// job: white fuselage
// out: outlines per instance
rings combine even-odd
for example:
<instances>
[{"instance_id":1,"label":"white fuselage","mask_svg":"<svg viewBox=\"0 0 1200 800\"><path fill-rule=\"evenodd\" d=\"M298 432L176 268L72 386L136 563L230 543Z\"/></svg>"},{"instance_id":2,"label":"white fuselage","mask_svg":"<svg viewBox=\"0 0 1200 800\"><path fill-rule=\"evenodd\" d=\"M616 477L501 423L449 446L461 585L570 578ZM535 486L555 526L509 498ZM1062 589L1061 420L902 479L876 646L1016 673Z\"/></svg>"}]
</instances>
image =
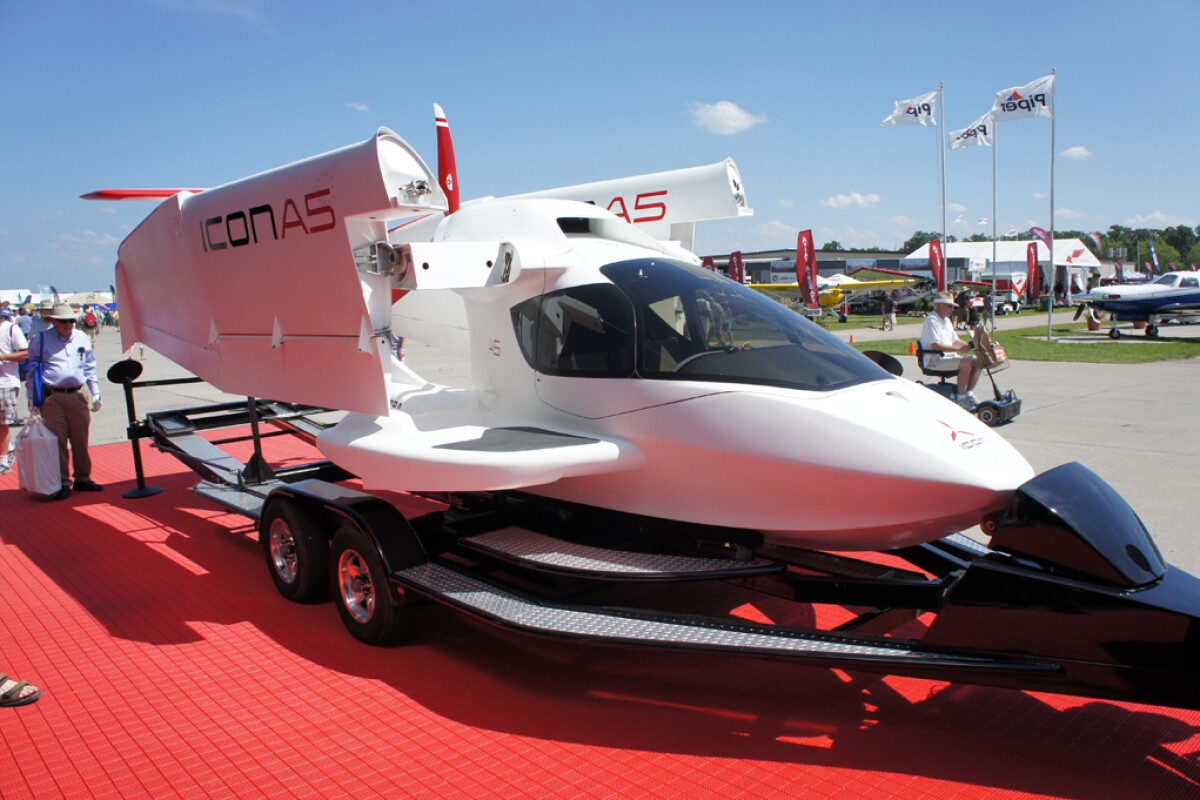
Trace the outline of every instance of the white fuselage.
<instances>
[{"instance_id":1,"label":"white fuselage","mask_svg":"<svg viewBox=\"0 0 1200 800\"><path fill-rule=\"evenodd\" d=\"M894 548L939 537L971 526L1006 505L1013 491L1034 472L1007 442L965 411L923 387L882 373L844 388L808 390L742 381L680 379L678 375L573 376L539 371L519 346L513 311L518 305L575 288L611 282L600 269L607 264L663 257L654 243L556 235L547 224L563 214L605 213L561 204L496 202L488 206L463 207L440 239L513 241L521 256L521 272L509 284L461 290L475 386L471 391L395 383L388 417L352 416L318 440L324 454L362 477L366 488L424 491L520 489L549 497L664 519L762 531L769 541L800 546L857 549ZM570 446L487 449L470 446L491 431L525 426L561 432L589 440ZM427 318L421 307L428 300L445 314L445 297L417 289L398 302L395 323L403 334L406 322ZM716 277L731 291L753 291ZM715 353L715 357L743 358L737 353Z\"/></svg>"}]
</instances>

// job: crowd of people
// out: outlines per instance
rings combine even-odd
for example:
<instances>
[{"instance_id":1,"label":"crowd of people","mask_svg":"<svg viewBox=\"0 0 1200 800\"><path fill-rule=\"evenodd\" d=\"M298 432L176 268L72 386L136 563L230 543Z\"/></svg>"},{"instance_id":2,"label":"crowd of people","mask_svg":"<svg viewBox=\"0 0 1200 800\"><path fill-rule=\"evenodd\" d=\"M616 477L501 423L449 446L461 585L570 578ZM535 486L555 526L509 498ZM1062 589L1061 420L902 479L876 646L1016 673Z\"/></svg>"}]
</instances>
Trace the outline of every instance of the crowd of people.
<instances>
[{"instance_id":1,"label":"crowd of people","mask_svg":"<svg viewBox=\"0 0 1200 800\"><path fill-rule=\"evenodd\" d=\"M90 414L100 410L100 389L96 373L94 344L102 329L120 324L116 311L97 305L85 304L77 311L69 304L44 301L34 310L22 306L15 309L8 302L0 303L0 475L11 472L14 466L12 427L20 423L22 387L26 389L25 405L29 414L39 416L59 441L59 462L62 485L52 497L57 500L67 499L72 491L100 491L103 487L91 480L90 460L87 450Z\"/></svg>"},{"instance_id":2,"label":"crowd of people","mask_svg":"<svg viewBox=\"0 0 1200 800\"><path fill-rule=\"evenodd\" d=\"M22 409L32 417L40 417L45 426L57 438L60 485L49 497L56 501L66 500L73 492L98 492L105 488L91 478L92 465L88 450L91 416L102 407L93 346L102 329L120 324L116 311L88 304L76 311L70 304L46 302L36 309L0 304L0 476L14 469L14 437L11 429L21 423ZM0 674L0 707L25 705L36 701L42 693L38 686ZM22 402L22 388L27 395Z\"/></svg>"}]
</instances>

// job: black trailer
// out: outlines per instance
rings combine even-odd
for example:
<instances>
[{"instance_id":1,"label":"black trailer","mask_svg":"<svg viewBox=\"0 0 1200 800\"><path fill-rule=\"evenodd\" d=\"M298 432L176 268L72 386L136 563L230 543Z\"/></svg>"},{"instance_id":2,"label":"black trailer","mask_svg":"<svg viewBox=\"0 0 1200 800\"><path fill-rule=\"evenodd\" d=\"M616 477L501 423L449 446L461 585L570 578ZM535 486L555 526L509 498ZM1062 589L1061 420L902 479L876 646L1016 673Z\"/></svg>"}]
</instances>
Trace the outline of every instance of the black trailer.
<instances>
[{"instance_id":1,"label":"black trailer","mask_svg":"<svg viewBox=\"0 0 1200 800\"><path fill-rule=\"evenodd\" d=\"M1166 564L1134 511L1102 479L1075 463L1036 476L1017 492L1006 512L984 521L981 542L962 534L884 554L839 554L770 545L757 531L687 525L564 503L514 491L440 496L442 510L409 518L383 498L343 485L349 475L327 461L276 471L261 456L262 425L308 438L319 432L318 411L258 400L134 416L131 377L125 383L134 451L142 439L180 458L202 476L194 491L256 521L264 560L280 594L296 602L316 602L331 597L346 627L355 638L377 645L398 643L422 616L413 608L421 600L435 600L512 631L577 640L787 658L806 664L1200 709L1200 581ZM248 426L256 447L250 464L241 464L200 433L227 425ZM729 614L731 606L766 596L798 609L782 624L749 621ZM822 627L806 609L822 605L839 607L843 621ZM148 490L140 476L133 497Z\"/></svg>"}]
</instances>

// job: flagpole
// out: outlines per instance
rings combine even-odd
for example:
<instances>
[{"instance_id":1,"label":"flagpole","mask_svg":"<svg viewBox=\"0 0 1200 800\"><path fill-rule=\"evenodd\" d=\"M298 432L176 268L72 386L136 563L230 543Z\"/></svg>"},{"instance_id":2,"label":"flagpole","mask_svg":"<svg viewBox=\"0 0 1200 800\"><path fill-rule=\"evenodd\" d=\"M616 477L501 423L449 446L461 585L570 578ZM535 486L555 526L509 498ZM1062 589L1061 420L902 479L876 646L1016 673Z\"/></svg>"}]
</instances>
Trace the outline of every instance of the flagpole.
<instances>
[{"instance_id":1,"label":"flagpole","mask_svg":"<svg viewBox=\"0 0 1200 800\"><path fill-rule=\"evenodd\" d=\"M942 132L945 118L944 97L944 81L939 81L939 106L938 137L939 160L941 173L940 194L942 229L942 240L947 246L946 200L945 144L943 140L944 136Z\"/></svg>"},{"instance_id":2,"label":"flagpole","mask_svg":"<svg viewBox=\"0 0 1200 800\"><path fill-rule=\"evenodd\" d=\"M997 163L998 157L997 152L998 144L997 127L991 121L992 132L993 167L992 208L992 226L993 230L992 241L993 245L992 262L992 293L991 304L992 308L991 333L994 337L995 331L995 321L996 279L997 243Z\"/></svg>"},{"instance_id":3,"label":"flagpole","mask_svg":"<svg viewBox=\"0 0 1200 800\"><path fill-rule=\"evenodd\" d=\"M1050 256L1050 267L1053 275L1057 278L1057 270L1054 257L1054 172L1055 129L1057 112L1056 101L1057 82L1055 77L1052 90L1051 107L1054 111L1051 115L1052 125L1050 163L1050 238L1049 248ZM1052 325L1054 302L1052 293L1052 300L1048 305L1047 328L1047 342L1052 341ZM1064 283L1064 301L1070 296L1070 274L1068 269ZM1056 68L1052 68L1052 75L1056 76Z\"/></svg>"}]
</instances>

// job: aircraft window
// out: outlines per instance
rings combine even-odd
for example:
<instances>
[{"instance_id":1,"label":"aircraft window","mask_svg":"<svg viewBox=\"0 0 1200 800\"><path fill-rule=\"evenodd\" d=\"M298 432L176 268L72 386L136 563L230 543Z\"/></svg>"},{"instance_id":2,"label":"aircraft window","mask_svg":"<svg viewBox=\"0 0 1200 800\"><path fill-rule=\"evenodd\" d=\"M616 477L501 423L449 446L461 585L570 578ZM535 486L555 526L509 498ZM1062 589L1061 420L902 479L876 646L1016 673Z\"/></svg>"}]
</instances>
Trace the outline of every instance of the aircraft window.
<instances>
[{"instance_id":1,"label":"aircraft window","mask_svg":"<svg viewBox=\"0 0 1200 800\"><path fill-rule=\"evenodd\" d=\"M1193 277L1188 277L1184 276L1181 280L1180 286L1190 288L1200 288L1200 279Z\"/></svg>"},{"instance_id":2,"label":"aircraft window","mask_svg":"<svg viewBox=\"0 0 1200 800\"><path fill-rule=\"evenodd\" d=\"M633 311L627 298L615 287L608 284L592 284L551 293L525 301L511 310L518 343L525 358L535 369L546 374L591 377L630 377L633 372Z\"/></svg>"},{"instance_id":3,"label":"aircraft window","mask_svg":"<svg viewBox=\"0 0 1200 800\"><path fill-rule=\"evenodd\" d=\"M632 300L637 327L637 375L653 379L698 380L773 385L812 390L828 390L890 377L886 372L831 334L767 296L708 271L670 259L642 259L603 266L601 271Z\"/></svg>"},{"instance_id":4,"label":"aircraft window","mask_svg":"<svg viewBox=\"0 0 1200 800\"><path fill-rule=\"evenodd\" d=\"M1160 277L1153 281L1154 284L1173 287L1177 285L1180 276L1168 274Z\"/></svg>"}]
</instances>

